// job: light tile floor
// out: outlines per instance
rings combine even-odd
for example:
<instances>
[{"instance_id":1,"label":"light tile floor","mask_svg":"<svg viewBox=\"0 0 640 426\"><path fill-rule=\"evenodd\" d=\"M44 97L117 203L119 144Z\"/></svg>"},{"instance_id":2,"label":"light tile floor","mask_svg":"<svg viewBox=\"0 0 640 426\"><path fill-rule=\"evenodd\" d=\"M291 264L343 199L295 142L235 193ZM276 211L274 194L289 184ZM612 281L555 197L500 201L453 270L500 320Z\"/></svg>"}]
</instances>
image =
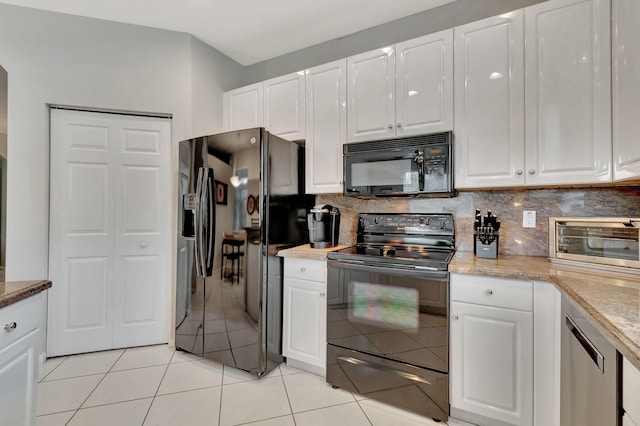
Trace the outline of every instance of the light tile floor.
<instances>
[{"instance_id":1,"label":"light tile floor","mask_svg":"<svg viewBox=\"0 0 640 426\"><path fill-rule=\"evenodd\" d=\"M254 425L258 426L367 425L383 426L414 425L446 425L339 389L332 389L321 377L282 365L260 380L242 371L207 361L186 353L173 350L165 345L84 354L50 359L41 367L38 389L37 426L163 425L176 426Z\"/></svg>"}]
</instances>

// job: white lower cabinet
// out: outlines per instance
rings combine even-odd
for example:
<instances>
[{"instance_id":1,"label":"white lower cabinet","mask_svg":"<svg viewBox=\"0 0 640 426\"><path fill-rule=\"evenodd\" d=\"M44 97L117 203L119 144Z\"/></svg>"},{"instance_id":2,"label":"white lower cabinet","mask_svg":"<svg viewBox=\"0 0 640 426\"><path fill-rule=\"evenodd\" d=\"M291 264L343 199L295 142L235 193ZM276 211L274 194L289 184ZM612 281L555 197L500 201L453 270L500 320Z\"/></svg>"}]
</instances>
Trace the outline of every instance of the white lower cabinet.
<instances>
[{"instance_id":1,"label":"white lower cabinet","mask_svg":"<svg viewBox=\"0 0 640 426\"><path fill-rule=\"evenodd\" d=\"M534 359L533 336L534 327L533 310L533 283L513 280L452 274L451 278L450 365L451 393L451 416L480 425L505 424L523 426L533 426Z\"/></svg>"},{"instance_id":2,"label":"white lower cabinet","mask_svg":"<svg viewBox=\"0 0 640 426\"><path fill-rule=\"evenodd\" d=\"M44 293L39 293L7 307L0 309L0 324L3 328L0 332L0 424L8 426L30 426L35 424L38 365L38 356L44 348L44 317L46 309L46 303Z\"/></svg>"},{"instance_id":3,"label":"white lower cabinet","mask_svg":"<svg viewBox=\"0 0 640 426\"><path fill-rule=\"evenodd\" d=\"M326 298L327 270L326 261L286 258L284 262L284 295L283 318L283 354L287 359L287 364L308 371L324 376L326 367Z\"/></svg>"}]
</instances>

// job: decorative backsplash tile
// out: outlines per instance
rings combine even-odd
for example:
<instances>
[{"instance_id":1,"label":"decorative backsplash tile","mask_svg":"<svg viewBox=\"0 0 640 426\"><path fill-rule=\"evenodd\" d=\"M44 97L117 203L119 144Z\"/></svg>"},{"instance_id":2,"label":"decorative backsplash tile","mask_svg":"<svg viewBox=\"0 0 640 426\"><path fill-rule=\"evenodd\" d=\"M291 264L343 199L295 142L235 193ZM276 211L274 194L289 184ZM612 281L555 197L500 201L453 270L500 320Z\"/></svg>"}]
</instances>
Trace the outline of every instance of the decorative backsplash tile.
<instances>
[{"instance_id":1,"label":"decorative backsplash tile","mask_svg":"<svg viewBox=\"0 0 640 426\"><path fill-rule=\"evenodd\" d=\"M504 254L548 256L548 218L556 216L599 217L640 217L640 187L636 186L621 187L562 189L538 189L496 190L469 192L460 192L457 197L448 199L385 198L365 200L334 194L322 194L317 196L317 203L322 204L329 204L339 208L341 212L340 244L349 245L354 244L357 224L357 215L361 212L401 213L405 212L422 213L434 213L445 212L454 214L457 250L462 251L473 251L473 222L475 209L480 209L484 215L488 209L502 221L499 253ZM536 228L529 229L522 228L522 214L523 210L535 210L537 217Z\"/></svg>"}]
</instances>

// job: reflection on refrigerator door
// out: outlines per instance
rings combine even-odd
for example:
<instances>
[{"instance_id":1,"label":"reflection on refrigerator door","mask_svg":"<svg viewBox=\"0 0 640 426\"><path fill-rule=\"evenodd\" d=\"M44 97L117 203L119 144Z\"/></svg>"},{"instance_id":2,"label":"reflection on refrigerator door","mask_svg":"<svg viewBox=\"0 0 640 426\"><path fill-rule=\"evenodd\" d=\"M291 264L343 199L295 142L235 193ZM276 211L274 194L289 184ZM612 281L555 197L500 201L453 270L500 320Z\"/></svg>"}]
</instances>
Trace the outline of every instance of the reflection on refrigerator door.
<instances>
[{"instance_id":1,"label":"reflection on refrigerator door","mask_svg":"<svg viewBox=\"0 0 640 426\"><path fill-rule=\"evenodd\" d=\"M297 158L292 161L291 155L301 155L302 149L295 144L270 135L261 128L257 128L192 139L180 143L180 170L179 201L178 258L176 296L176 347L214 361L242 369L261 377L281 363L282 259L269 255L274 244L294 243L298 233L288 233L276 226L277 236L271 233L272 224L283 221L283 217L270 209L272 204L288 212L302 210L312 205L313 198L295 195L304 185L299 185L300 164L305 164ZM250 197L261 205L250 209L248 203ZM278 155L271 155L270 146L278 147ZM272 169L278 171L278 178L270 178Z\"/></svg>"}]
</instances>

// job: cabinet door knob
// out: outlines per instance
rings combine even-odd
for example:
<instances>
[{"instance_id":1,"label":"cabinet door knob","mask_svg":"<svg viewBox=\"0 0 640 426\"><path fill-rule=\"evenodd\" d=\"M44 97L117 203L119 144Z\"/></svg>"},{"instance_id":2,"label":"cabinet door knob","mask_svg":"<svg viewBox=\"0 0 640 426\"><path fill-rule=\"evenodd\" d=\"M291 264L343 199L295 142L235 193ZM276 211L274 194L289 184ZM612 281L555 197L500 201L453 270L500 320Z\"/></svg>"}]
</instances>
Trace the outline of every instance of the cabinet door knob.
<instances>
[{"instance_id":1,"label":"cabinet door knob","mask_svg":"<svg viewBox=\"0 0 640 426\"><path fill-rule=\"evenodd\" d=\"M140 243L140 247L142 248L146 248L147 246L147 242L143 241Z\"/></svg>"},{"instance_id":2,"label":"cabinet door knob","mask_svg":"<svg viewBox=\"0 0 640 426\"><path fill-rule=\"evenodd\" d=\"M392 123L391 125L390 123L388 126L389 129L392 129L393 127Z\"/></svg>"},{"instance_id":3,"label":"cabinet door knob","mask_svg":"<svg viewBox=\"0 0 640 426\"><path fill-rule=\"evenodd\" d=\"M401 123L397 123L397 127L401 128L402 126L402 124Z\"/></svg>"},{"instance_id":4,"label":"cabinet door knob","mask_svg":"<svg viewBox=\"0 0 640 426\"><path fill-rule=\"evenodd\" d=\"M305 272L306 271L306 267L300 267L300 272Z\"/></svg>"},{"instance_id":5,"label":"cabinet door knob","mask_svg":"<svg viewBox=\"0 0 640 426\"><path fill-rule=\"evenodd\" d=\"M491 289L487 289L486 292L488 295L492 295L493 294L493 290Z\"/></svg>"},{"instance_id":6,"label":"cabinet door knob","mask_svg":"<svg viewBox=\"0 0 640 426\"><path fill-rule=\"evenodd\" d=\"M533 169L531 169L527 172L531 175L534 175L535 174L535 170Z\"/></svg>"},{"instance_id":7,"label":"cabinet door knob","mask_svg":"<svg viewBox=\"0 0 640 426\"><path fill-rule=\"evenodd\" d=\"M452 314L452 319L454 320L458 320L459 318L459 316L454 314L453 316Z\"/></svg>"},{"instance_id":8,"label":"cabinet door knob","mask_svg":"<svg viewBox=\"0 0 640 426\"><path fill-rule=\"evenodd\" d=\"M325 297L325 293L323 292L318 294L320 295L318 296L322 297Z\"/></svg>"},{"instance_id":9,"label":"cabinet door knob","mask_svg":"<svg viewBox=\"0 0 640 426\"><path fill-rule=\"evenodd\" d=\"M13 322L9 323L4 326L4 330L7 332L10 332L16 329L17 328L17 324L16 322Z\"/></svg>"},{"instance_id":10,"label":"cabinet door knob","mask_svg":"<svg viewBox=\"0 0 640 426\"><path fill-rule=\"evenodd\" d=\"M522 175L523 173L523 171L522 170L518 170L514 173L516 173L516 175Z\"/></svg>"}]
</instances>

